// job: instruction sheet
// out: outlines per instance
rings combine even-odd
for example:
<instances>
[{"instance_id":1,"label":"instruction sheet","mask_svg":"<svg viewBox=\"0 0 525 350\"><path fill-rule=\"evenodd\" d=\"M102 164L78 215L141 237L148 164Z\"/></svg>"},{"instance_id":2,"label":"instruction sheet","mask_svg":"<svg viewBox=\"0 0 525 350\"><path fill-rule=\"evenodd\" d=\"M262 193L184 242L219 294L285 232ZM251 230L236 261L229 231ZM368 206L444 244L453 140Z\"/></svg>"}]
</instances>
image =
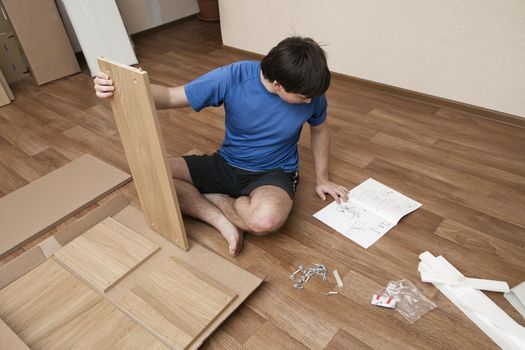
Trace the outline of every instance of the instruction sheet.
<instances>
[{"instance_id":1,"label":"instruction sheet","mask_svg":"<svg viewBox=\"0 0 525 350\"><path fill-rule=\"evenodd\" d=\"M349 201L339 204L335 201L318 212L313 216L366 249L374 243L398 223L402 217L422 206L422 204L409 198L371 178L349 191Z\"/></svg>"}]
</instances>

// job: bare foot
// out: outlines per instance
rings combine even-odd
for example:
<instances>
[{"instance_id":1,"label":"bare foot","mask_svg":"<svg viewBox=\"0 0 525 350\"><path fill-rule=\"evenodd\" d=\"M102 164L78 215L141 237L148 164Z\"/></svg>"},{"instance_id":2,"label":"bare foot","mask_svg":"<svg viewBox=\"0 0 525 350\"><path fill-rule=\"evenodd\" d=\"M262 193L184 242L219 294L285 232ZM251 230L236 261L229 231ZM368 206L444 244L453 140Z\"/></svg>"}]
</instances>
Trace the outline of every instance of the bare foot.
<instances>
[{"instance_id":1,"label":"bare foot","mask_svg":"<svg viewBox=\"0 0 525 350\"><path fill-rule=\"evenodd\" d=\"M224 221L218 228L219 231L227 241L229 245L229 253L233 256L238 256L241 251L243 247L244 237L244 232L240 230L225 218L224 217Z\"/></svg>"},{"instance_id":2,"label":"bare foot","mask_svg":"<svg viewBox=\"0 0 525 350\"><path fill-rule=\"evenodd\" d=\"M229 243L229 251L232 256L237 256L243 248L244 231L243 231L227 218L225 211L231 207L234 201L234 199L227 195L221 194L205 194L204 196L213 204L219 208L222 212L224 216L222 221L217 227L221 233Z\"/></svg>"}]
</instances>

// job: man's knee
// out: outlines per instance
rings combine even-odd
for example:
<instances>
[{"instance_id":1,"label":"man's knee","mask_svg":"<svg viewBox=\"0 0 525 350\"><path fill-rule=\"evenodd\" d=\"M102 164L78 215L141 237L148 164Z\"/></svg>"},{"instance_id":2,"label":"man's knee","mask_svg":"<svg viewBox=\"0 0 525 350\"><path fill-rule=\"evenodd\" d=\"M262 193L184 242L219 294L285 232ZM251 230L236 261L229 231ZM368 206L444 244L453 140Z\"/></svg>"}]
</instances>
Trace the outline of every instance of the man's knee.
<instances>
[{"instance_id":1,"label":"man's knee","mask_svg":"<svg viewBox=\"0 0 525 350\"><path fill-rule=\"evenodd\" d=\"M186 162L184 158L182 157L174 157L169 159L169 161L170 169L172 173L172 177L181 180L191 183L192 183L192 181L190 173Z\"/></svg>"},{"instance_id":2,"label":"man's knee","mask_svg":"<svg viewBox=\"0 0 525 350\"><path fill-rule=\"evenodd\" d=\"M253 216L248 224L249 228L249 231L256 235L265 235L276 231L286 222L287 216L283 217L282 213L277 213L268 212L264 213L258 213Z\"/></svg>"}]
</instances>

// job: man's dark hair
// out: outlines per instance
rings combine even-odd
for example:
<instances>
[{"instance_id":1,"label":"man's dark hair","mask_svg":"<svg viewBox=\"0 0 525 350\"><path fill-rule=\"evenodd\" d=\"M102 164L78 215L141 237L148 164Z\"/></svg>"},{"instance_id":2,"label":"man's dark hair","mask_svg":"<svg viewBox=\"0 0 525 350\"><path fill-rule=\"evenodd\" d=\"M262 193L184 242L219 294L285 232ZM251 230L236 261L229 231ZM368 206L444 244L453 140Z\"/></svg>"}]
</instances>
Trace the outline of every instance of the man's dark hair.
<instances>
[{"instance_id":1,"label":"man's dark hair","mask_svg":"<svg viewBox=\"0 0 525 350\"><path fill-rule=\"evenodd\" d=\"M301 94L307 97L322 96L329 87L331 75L327 65L325 52L313 39L294 36L283 40L268 53L263 59L261 63L261 70L264 78L271 82L276 81L283 86L287 92Z\"/></svg>"}]
</instances>

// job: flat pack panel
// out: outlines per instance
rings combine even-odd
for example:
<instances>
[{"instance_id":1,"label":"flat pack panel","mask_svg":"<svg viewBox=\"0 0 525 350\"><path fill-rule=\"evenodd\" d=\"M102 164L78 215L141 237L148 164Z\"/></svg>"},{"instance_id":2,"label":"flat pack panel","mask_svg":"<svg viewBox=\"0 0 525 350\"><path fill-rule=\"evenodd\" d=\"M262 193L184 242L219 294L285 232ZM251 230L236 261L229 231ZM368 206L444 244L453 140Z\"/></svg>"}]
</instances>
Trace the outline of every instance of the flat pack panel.
<instances>
[{"instance_id":1,"label":"flat pack panel","mask_svg":"<svg viewBox=\"0 0 525 350\"><path fill-rule=\"evenodd\" d=\"M98 291L105 292L134 269L142 262L158 250L159 246L146 239L117 221L109 217L104 220L59 250L54 253L55 257L60 263Z\"/></svg>"},{"instance_id":2,"label":"flat pack panel","mask_svg":"<svg viewBox=\"0 0 525 350\"><path fill-rule=\"evenodd\" d=\"M0 84L0 107L6 105L10 103L11 101L7 92L2 84Z\"/></svg>"},{"instance_id":3,"label":"flat pack panel","mask_svg":"<svg viewBox=\"0 0 525 350\"><path fill-rule=\"evenodd\" d=\"M145 328L145 322L157 321L159 316L146 313L143 320L138 320L123 303L123 297L131 295L132 290L143 281L152 272L157 270L173 257L189 268L195 276L207 275L212 277L214 281L218 281L232 291L229 295L233 294L237 295L233 300L189 346L190 349L198 349L209 335L236 310L262 282L262 279L223 258L197 243L192 242L190 251L183 251L165 238L149 228L142 213L136 208L132 206L129 197L121 195L109 200L80 219L55 234L55 240L62 244L67 244L83 234L102 220L110 216L152 242L160 246L160 250L145 261L106 293L101 296ZM14 285L26 275L33 276L29 273L47 259L42 251L41 244L17 257L4 266L0 266L0 289L10 285ZM145 303L142 299L137 297L133 300ZM147 346L137 345L138 348L151 348ZM162 342L167 343L166 339L159 338ZM82 339L77 346L82 347ZM102 322L101 329L107 326ZM136 344L142 344L138 338ZM69 301L64 304L69 308ZM119 336L119 332L115 332L115 336ZM52 249L56 244L49 245ZM48 255L54 253L49 250ZM206 281L206 277L199 278ZM146 310L155 311L151 308Z\"/></svg>"},{"instance_id":4,"label":"flat pack panel","mask_svg":"<svg viewBox=\"0 0 525 350\"><path fill-rule=\"evenodd\" d=\"M14 95L7 82L4 75L3 74L1 70L0 72L0 88L4 87L3 88L11 101L15 99Z\"/></svg>"},{"instance_id":5,"label":"flat pack panel","mask_svg":"<svg viewBox=\"0 0 525 350\"><path fill-rule=\"evenodd\" d=\"M54 330L62 326L75 317L90 309L100 302L102 298L63 268L51 258L43 263L0 291L0 316L11 329L31 348Z\"/></svg>"},{"instance_id":6,"label":"flat pack panel","mask_svg":"<svg viewBox=\"0 0 525 350\"><path fill-rule=\"evenodd\" d=\"M178 259L171 257L158 269L151 272L148 276L132 289L130 293L122 298L122 305L129 313L133 317L141 323L152 333L156 335L172 348L179 349L187 348L224 310L235 298L236 294L224 286Z\"/></svg>"},{"instance_id":7,"label":"flat pack panel","mask_svg":"<svg viewBox=\"0 0 525 350\"><path fill-rule=\"evenodd\" d=\"M81 71L77 61L56 6L54 0L2 0L6 11L16 35L29 64L34 79L40 85Z\"/></svg>"},{"instance_id":8,"label":"flat pack panel","mask_svg":"<svg viewBox=\"0 0 525 350\"><path fill-rule=\"evenodd\" d=\"M0 315L11 328L32 349L70 349L74 348L95 349L165 349L166 347L145 330L97 294L62 267L53 259L49 259L8 286L0 291Z\"/></svg>"},{"instance_id":9,"label":"flat pack panel","mask_svg":"<svg viewBox=\"0 0 525 350\"><path fill-rule=\"evenodd\" d=\"M160 128L146 72L105 59L99 59L101 70L107 72L115 84L115 91L111 103L112 109L137 190L144 214L152 228L185 250L189 248L180 210Z\"/></svg>"},{"instance_id":10,"label":"flat pack panel","mask_svg":"<svg viewBox=\"0 0 525 350\"><path fill-rule=\"evenodd\" d=\"M106 300L101 300L100 302L79 316L74 318L48 334L33 345L35 349L73 349L77 348L88 349L166 349L168 348L139 325L125 315Z\"/></svg>"},{"instance_id":11,"label":"flat pack panel","mask_svg":"<svg viewBox=\"0 0 525 350\"><path fill-rule=\"evenodd\" d=\"M130 180L128 174L90 155L85 155L1 198L0 201L0 257L15 249L52 226L62 221L79 210L95 201L102 196Z\"/></svg>"},{"instance_id":12,"label":"flat pack panel","mask_svg":"<svg viewBox=\"0 0 525 350\"><path fill-rule=\"evenodd\" d=\"M0 318L0 349L19 350L30 350L27 346Z\"/></svg>"},{"instance_id":13,"label":"flat pack panel","mask_svg":"<svg viewBox=\"0 0 525 350\"><path fill-rule=\"evenodd\" d=\"M94 76L98 71L97 57L105 57L126 64L136 64L138 61L134 52L130 38L127 32L115 0L62 0L85 57L92 75Z\"/></svg>"}]
</instances>

